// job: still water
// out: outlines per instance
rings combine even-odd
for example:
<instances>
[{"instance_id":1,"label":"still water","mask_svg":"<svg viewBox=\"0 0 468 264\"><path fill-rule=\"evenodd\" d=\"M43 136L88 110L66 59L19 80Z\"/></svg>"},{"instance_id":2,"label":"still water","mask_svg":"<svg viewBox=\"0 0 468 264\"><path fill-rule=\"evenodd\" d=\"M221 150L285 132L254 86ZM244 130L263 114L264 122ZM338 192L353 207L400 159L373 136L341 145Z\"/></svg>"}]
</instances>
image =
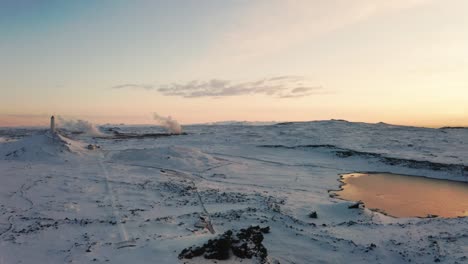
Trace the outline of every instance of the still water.
<instances>
[{"instance_id":1,"label":"still water","mask_svg":"<svg viewBox=\"0 0 468 264\"><path fill-rule=\"evenodd\" d=\"M342 176L343 190L333 192L340 198L347 200L364 202L365 206L370 209L376 209L384 212L389 215L396 217L425 217L429 215L436 215L442 217L449 217L468 216L468 183L454 181L433 179L424 177L413 176L384 173L350 173Z\"/></svg>"}]
</instances>

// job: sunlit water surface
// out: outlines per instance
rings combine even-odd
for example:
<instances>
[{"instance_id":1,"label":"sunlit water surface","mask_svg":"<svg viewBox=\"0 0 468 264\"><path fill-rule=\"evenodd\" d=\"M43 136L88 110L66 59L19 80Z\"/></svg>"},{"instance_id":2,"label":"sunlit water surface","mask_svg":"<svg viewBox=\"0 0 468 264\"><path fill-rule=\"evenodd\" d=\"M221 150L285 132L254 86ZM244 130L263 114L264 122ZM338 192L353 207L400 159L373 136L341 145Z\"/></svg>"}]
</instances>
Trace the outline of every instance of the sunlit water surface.
<instances>
[{"instance_id":1,"label":"sunlit water surface","mask_svg":"<svg viewBox=\"0 0 468 264\"><path fill-rule=\"evenodd\" d=\"M376 209L384 212L389 215L397 217L425 217L429 215L436 215L442 217L451 217L468 216L468 183L462 182L434 179L423 177L402 175L385 173L354 173L343 175L342 180L343 183L342 190L333 192L340 198L347 200L364 202L365 206L370 209Z\"/></svg>"}]
</instances>

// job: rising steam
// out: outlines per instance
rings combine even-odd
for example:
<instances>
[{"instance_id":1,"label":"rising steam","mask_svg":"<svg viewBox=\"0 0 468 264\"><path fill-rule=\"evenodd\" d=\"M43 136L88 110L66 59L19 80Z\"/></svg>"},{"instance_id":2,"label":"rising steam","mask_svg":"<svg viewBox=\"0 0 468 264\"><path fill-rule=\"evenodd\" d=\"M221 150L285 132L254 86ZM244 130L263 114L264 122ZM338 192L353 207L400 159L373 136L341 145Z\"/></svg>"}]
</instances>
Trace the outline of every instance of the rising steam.
<instances>
[{"instance_id":1,"label":"rising steam","mask_svg":"<svg viewBox=\"0 0 468 264\"><path fill-rule=\"evenodd\" d=\"M159 124L167 129L170 133L175 134L180 134L182 133L182 129L179 123L170 116L166 117L161 116L154 112L153 117Z\"/></svg>"},{"instance_id":2,"label":"rising steam","mask_svg":"<svg viewBox=\"0 0 468 264\"><path fill-rule=\"evenodd\" d=\"M65 119L65 118L59 116L58 119L58 127L61 128L65 129L71 132L83 133L92 136L104 136L104 134L92 123L88 121L84 120Z\"/></svg>"}]
</instances>

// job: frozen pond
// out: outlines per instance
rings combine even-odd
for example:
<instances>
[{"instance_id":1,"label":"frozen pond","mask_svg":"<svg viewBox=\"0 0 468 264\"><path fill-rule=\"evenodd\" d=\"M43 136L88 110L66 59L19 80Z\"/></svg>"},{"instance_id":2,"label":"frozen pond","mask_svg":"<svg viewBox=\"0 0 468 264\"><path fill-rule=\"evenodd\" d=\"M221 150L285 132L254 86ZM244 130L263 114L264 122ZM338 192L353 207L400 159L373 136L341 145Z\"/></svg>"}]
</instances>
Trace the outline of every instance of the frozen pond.
<instances>
[{"instance_id":1,"label":"frozen pond","mask_svg":"<svg viewBox=\"0 0 468 264\"><path fill-rule=\"evenodd\" d=\"M382 211L389 215L397 217L425 217L429 215L434 215L451 218L462 216L468 216L468 183L455 181L433 179L424 177L411 176L386 173L354 173L343 175L341 180L343 183L342 190L333 192L340 198L353 201L362 201L367 208Z\"/></svg>"}]
</instances>

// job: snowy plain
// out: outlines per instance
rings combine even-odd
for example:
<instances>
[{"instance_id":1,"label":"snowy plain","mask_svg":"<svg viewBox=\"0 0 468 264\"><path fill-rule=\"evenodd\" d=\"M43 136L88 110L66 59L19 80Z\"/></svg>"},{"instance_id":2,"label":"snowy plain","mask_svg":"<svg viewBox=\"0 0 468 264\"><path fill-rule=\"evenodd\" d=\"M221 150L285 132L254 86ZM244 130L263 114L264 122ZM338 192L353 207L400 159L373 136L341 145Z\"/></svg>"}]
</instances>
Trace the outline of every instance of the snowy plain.
<instances>
[{"instance_id":1,"label":"snowy plain","mask_svg":"<svg viewBox=\"0 0 468 264\"><path fill-rule=\"evenodd\" d=\"M200 257L192 260L178 259L179 252L190 246L202 244L228 230L246 228L252 225L270 226L270 233L265 234L263 243L267 250L270 263L468 263L468 217L452 218L394 218L365 208L348 209L354 203L330 197L329 190L340 189L339 174L358 172L387 172L468 182L468 129L439 129L334 121L251 125L242 123L184 126L184 135L120 139L112 138L113 132L138 134L163 132L159 126L108 126L100 128L106 136L97 137L85 134L52 135L41 129L0 129L0 263L215 263ZM200 216L209 219L215 234L199 225ZM234 258L217 263L238 263L242 260ZM87 148L90 143L101 147L92 150ZM317 212L318 218L308 217L313 210ZM241 263L255 263L252 259Z\"/></svg>"}]
</instances>

